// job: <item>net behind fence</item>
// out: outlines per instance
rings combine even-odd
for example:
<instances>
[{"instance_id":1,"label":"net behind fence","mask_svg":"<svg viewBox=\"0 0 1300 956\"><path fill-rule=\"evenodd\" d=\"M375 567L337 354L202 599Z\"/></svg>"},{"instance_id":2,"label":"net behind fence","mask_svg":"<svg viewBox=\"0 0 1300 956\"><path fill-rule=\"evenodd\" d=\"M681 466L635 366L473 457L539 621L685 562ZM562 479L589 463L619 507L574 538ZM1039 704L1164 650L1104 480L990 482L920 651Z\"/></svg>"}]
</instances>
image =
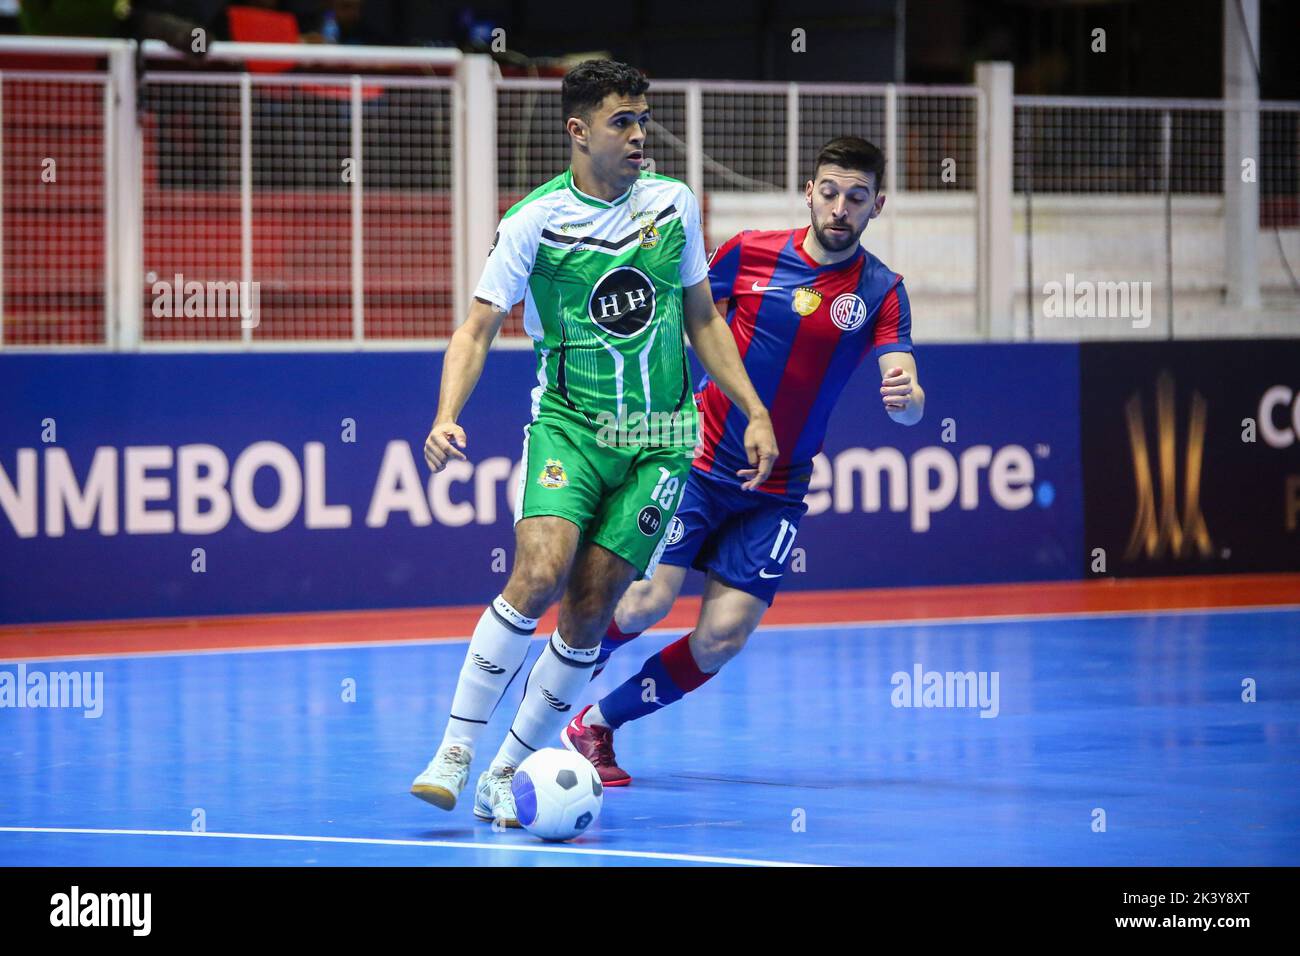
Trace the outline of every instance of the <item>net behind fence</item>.
<instances>
[{"instance_id":1,"label":"net behind fence","mask_svg":"<svg viewBox=\"0 0 1300 956\"><path fill-rule=\"evenodd\" d=\"M349 78L254 77L244 93L236 76L198 84L177 75L152 78L145 90L144 187L144 341L240 340L248 314L178 314L157 305L181 276L205 289L212 283L252 282L259 312L250 336L261 341L350 341L357 332L354 257L360 251L362 287L360 335L366 339L428 339L448 336L453 328L451 91L446 81L366 78L356 110Z\"/></svg>"},{"instance_id":2,"label":"net behind fence","mask_svg":"<svg viewBox=\"0 0 1300 956\"><path fill-rule=\"evenodd\" d=\"M656 172L690 181L692 152L696 153L707 248L712 249L742 229L788 229L806 225L809 217L801 196L820 147L837 136L855 135L895 150L897 187L887 214L870 227L864 240L868 248L906 278L914 308L951 324L970 320L975 308L976 219L973 195L978 177L978 97L974 89L939 90L899 87L892 114L887 89L879 86L698 83L698 142L693 142L687 82L654 82L646 96L653 115L647 131L647 152ZM504 80L497 87L497 163L498 207L501 214L531 190L566 168L569 148L560 113L558 81ZM506 335L522 336L522 309L516 306L503 328Z\"/></svg>"},{"instance_id":3,"label":"net behind fence","mask_svg":"<svg viewBox=\"0 0 1300 956\"><path fill-rule=\"evenodd\" d=\"M0 343L18 345L117 345L118 287L131 288L132 260L109 239L128 217L140 217L139 340L145 347L428 344L451 335L486 251L467 248L467 224L496 216L568 166L569 153L556 80L490 78L496 113L477 164L457 135L482 120L457 116L458 80L430 75L186 72L149 70L138 83L138 125L121 125L104 72L0 72ZM809 221L802 194L820 146L837 135L860 135L887 150L886 212L869 226L863 244L904 277L923 330L936 337L976 337L980 163L990 146L981 140L985 103L975 87L654 81L646 152L656 172L685 180L699 191L709 250L742 229L790 229ZM1210 101L1113 101L1016 96L1011 125L1016 306L1037 331L1069 337L1106 336L1106 327L1061 326L1053 332L1041 311L1045 284L1068 277L1149 282L1154 312L1180 308L1223 302L1226 157L1231 134L1223 105ZM1265 103L1259 109L1257 156L1248 157L1258 185L1261 283L1267 294L1293 290L1285 249L1300 250L1300 106ZM139 182L117 171L120 129L140 138ZM521 344L521 309L504 324L504 336Z\"/></svg>"},{"instance_id":4,"label":"net behind fence","mask_svg":"<svg viewBox=\"0 0 1300 956\"><path fill-rule=\"evenodd\" d=\"M1264 104L1260 109L1258 151L1226 161L1227 124L1237 113L1223 104L1149 101L1109 102L1036 102L1034 98L1017 98L1014 113L1014 179L1018 240L1018 296L1035 333L1064 338L1110 337L1133 317L1119 315L1120 325L1072 321L1078 317L1054 314L1052 300L1061 284L1066 288L1121 283L1149 297L1150 315L1138 317L1137 329L1150 319L1169 324L1174 311L1219 305L1225 282L1225 177L1237 176L1259 192L1259 229L1294 229L1300 222L1297 209L1300 108ZM1276 244L1260 242L1260 279L1264 292L1287 296L1295 293L1280 235Z\"/></svg>"},{"instance_id":5,"label":"net behind fence","mask_svg":"<svg viewBox=\"0 0 1300 956\"><path fill-rule=\"evenodd\" d=\"M0 241L0 328L6 345L106 345L108 300L106 222L106 176L105 78L97 75L7 73L0 75Z\"/></svg>"}]
</instances>

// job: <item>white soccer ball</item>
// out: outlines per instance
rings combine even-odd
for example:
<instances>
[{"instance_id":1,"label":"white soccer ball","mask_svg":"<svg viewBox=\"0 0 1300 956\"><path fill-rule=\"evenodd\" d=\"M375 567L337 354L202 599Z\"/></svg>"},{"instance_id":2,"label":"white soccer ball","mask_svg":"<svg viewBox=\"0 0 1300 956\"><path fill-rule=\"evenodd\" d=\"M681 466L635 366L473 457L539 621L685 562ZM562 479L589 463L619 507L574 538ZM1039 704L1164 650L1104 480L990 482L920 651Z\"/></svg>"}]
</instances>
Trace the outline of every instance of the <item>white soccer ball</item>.
<instances>
[{"instance_id":1,"label":"white soccer ball","mask_svg":"<svg viewBox=\"0 0 1300 956\"><path fill-rule=\"evenodd\" d=\"M603 803L603 788L595 767L581 755L564 749L546 748L531 754L517 768L513 778L512 787L518 820L523 828L544 840L566 841L586 832L598 817Z\"/></svg>"}]
</instances>

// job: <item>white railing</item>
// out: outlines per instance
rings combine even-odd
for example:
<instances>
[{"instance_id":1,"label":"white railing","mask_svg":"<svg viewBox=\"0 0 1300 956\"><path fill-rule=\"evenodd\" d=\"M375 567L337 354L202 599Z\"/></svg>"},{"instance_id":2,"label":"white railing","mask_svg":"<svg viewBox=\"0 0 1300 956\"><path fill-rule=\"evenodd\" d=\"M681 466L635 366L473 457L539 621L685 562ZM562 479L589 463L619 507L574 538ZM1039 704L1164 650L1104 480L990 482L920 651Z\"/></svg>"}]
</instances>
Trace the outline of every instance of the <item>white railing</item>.
<instances>
[{"instance_id":1,"label":"white railing","mask_svg":"<svg viewBox=\"0 0 1300 956\"><path fill-rule=\"evenodd\" d=\"M48 346L68 345L79 348L116 347L118 289L125 266L118 242L123 217L115 188L129 138L114 126L119 104L132 105L133 85L127 73L133 46L125 41L37 38L0 38L0 52L19 52L48 57L103 58L107 70L0 70L0 347L33 342ZM67 234L40 228L59 215L71 225Z\"/></svg>"},{"instance_id":2,"label":"white railing","mask_svg":"<svg viewBox=\"0 0 1300 956\"><path fill-rule=\"evenodd\" d=\"M144 349L427 348L442 345L465 311L503 209L569 163L556 79L501 78L490 58L452 50L211 43L205 70L181 65L182 55L155 41L145 42L146 73L137 79L133 42L0 37L0 52L94 60L80 69L0 71L0 347ZM702 197L709 247L743 228L787 228L807 221L801 191L821 143L848 132L881 143L887 155L887 213L871 225L863 241L907 280L921 338L962 340L1128 335L1127 329L1054 325L1041 317L1043 285L1063 272L1108 280L1106 254L1161 292L1160 308L1214 305L1227 280L1206 262L1224 260L1225 170L1223 102L1012 97L1010 66L982 63L973 86L652 81L649 155L658 171L683 179ZM1294 227L1300 105L1261 103L1258 151L1268 228L1260 233L1260 276L1267 296L1286 295L1285 264L1300 261L1300 233ZM255 291L256 317L212 308L213 286ZM506 325L506 345L528 346L517 315ZM58 177L43 181L46 159L53 161ZM201 302L187 313L191 282ZM287 64L327 71L286 73Z\"/></svg>"},{"instance_id":3,"label":"white railing","mask_svg":"<svg viewBox=\"0 0 1300 956\"><path fill-rule=\"evenodd\" d=\"M819 147L837 135L855 134L881 144L887 155L886 180L889 212L873 223L864 237L869 249L906 277L914 310L955 327L973 325L976 308L977 217L976 212L982 91L975 87L872 84L670 81L654 80L647 95L653 113L646 150L657 171L685 180L704 201L706 244L712 249L743 228L772 229L806 225L809 214L801 199ZM506 79L497 81L496 122L499 162L495 180L501 210L568 165L568 147L562 128L558 79ZM521 333L522 313L517 308L506 328Z\"/></svg>"},{"instance_id":4,"label":"white railing","mask_svg":"<svg viewBox=\"0 0 1300 956\"><path fill-rule=\"evenodd\" d=\"M0 52L96 59L82 72L32 70L0 73L0 137L7 192L0 193L0 241L9 244L10 275L0 275L0 344L12 347L188 348L427 347L443 342L467 303L462 221L471 178L461 148L465 118L459 107L464 59L457 50L212 43L207 58L213 64L290 62L367 70L366 74L180 71L180 54L153 40L144 44L149 70L138 81L131 42L0 37ZM64 186L87 165L68 161L89 140L102 148L93 200ZM104 89L92 123L83 103L68 103L64 88L78 84ZM58 177L42 183L31 158L50 156ZM90 287L84 262L104 262L102 279ZM205 292L201 306L186 314L190 286ZM375 69L419 67L426 75L376 74ZM91 241L82 224L93 220L104 228Z\"/></svg>"},{"instance_id":5,"label":"white railing","mask_svg":"<svg viewBox=\"0 0 1300 956\"><path fill-rule=\"evenodd\" d=\"M1294 271L1300 267L1300 104L1266 101L1244 104L1206 99L1156 99L1019 96L1015 97L1015 210L1021 223L1017 238L1020 279L1016 294L1020 335L1061 339L1124 334L1126 324L1082 323L1045 306L1050 286L1125 283L1149 291L1143 336L1172 337L1195 316L1218 316L1240 329L1243 303L1233 301L1234 289L1244 282L1283 319L1275 330L1300 335L1300 289Z\"/></svg>"}]
</instances>

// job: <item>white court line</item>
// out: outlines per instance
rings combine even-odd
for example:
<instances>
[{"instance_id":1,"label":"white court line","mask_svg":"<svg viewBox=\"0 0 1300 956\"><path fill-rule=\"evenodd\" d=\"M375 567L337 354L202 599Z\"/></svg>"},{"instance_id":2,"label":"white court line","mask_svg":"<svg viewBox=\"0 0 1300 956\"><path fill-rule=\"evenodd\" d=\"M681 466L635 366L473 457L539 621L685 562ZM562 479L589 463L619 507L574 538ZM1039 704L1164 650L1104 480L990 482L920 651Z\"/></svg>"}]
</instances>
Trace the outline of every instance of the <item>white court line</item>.
<instances>
[{"instance_id":1,"label":"white court line","mask_svg":"<svg viewBox=\"0 0 1300 956\"><path fill-rule=\"evenodd\" d=\"M1138 617L1184 616L1189 615L1300 611L1300 604L1262 604L1215 607L1053 612L902 619L895 621L871 620L800 624L760 625L759 631L796 631L846 629L891 629L926 626L945 626L987 623L1021 623L1038 621ZM309 644L270 645L245 647L118 652L91 654L62 654L28 657L0 657L0 664L41 662L59 660L103 660L286 652L292 651L342 650L375 647L428 646L437 644L458 645L469 644L470 635L458 637L421 638ZM683 628L655 627L642 633L648 635L681 634ZM549 640L549 635L535 635L531 641ZM3 655L3 638L0 636L0 655Z\"/></svg>"},{"instance_id":2,"label":"white court line","mask_svg":"<svg viewBox=\"0 0 1300 956\"><path fill-rule=\"evenodd\" d=\"M1026 613L999 615L978 615L932 618L903 619L892 621L837 622L829 625L803 624L770 625L772 630L805 630L832 627L873 628L899 628L913 626L939 626L990 623L1019 623L1046 620L1069 620L1107 618L1179 616L1206 614L1252 613L1271 611L1290 612L1300 611L1300 604L1263 604L1220 607L1169 608Z\"/></svg>"},{"instance_id":3,"label":"white court line","mask_svg":"<svg viewBox=\"0 0 1300 956\"><path fill-rule=\"evenodd\" d=\"M514 852L551 853L648 859L690 863L768 867L821 867L816 864L685 854L592 848L563 845L532 844L512 845L493 843L469 843L450 841L243 833L81 828L12 827L0 826L1 833L64 834L131 836L159 836L288 842L388 846L429 847Z\"/></svg>"}]
</instances>

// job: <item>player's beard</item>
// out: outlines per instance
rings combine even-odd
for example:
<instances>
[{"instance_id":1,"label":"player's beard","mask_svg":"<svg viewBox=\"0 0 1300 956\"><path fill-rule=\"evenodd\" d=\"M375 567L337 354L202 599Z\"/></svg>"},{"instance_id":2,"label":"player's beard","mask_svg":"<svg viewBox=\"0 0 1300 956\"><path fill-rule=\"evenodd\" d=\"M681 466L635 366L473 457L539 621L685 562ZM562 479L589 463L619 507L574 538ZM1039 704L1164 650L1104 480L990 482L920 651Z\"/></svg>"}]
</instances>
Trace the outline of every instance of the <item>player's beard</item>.
<instances>
[{"instance_id":1,"label":"player's beard","mask_svg":"<svg viewBox=\"0 0 1300 956\"><path fill-rule=\"evenodd\" d=\"M843 233L829 233L822 229L814 219L812 225L815 237L823 249L829 252L838 252L852 247L860 242L861 231L854 232L850 229Z\"/></svg>"}]
</instances>

